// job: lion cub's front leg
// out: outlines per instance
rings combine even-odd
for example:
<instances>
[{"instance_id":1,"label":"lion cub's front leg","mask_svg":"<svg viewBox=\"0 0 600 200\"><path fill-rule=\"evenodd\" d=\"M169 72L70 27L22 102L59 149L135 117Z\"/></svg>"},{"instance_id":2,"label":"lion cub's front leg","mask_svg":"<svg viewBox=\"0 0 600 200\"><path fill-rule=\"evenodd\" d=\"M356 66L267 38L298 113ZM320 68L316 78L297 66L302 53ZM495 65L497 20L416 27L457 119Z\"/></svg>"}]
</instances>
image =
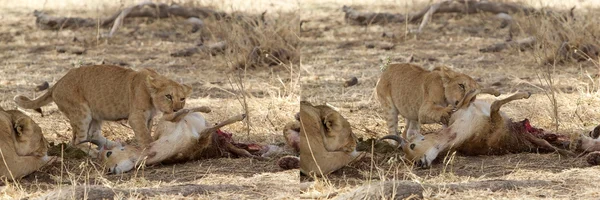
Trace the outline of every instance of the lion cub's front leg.
<instances>
[{"instance_id":1,"label":"lion cub's front leg","mask_svg":"<svg viewBox=\"0 0 600 200\"><path fill-rule=\"evenodd\" d=\"M148 111L135 111L130 114L129 119L129 124L133 130L135 135L136 139L140 145L145 146L149 144L153 141L150 132L151 124L152 116L153 118L152 112Z\"/></svg>"},{"instance_id":2,"label":"lion cub's front leg","mask_svg":"<svg viewBox=\"0 0 600 200\"><path fill-rule=\"evenodd\" d=\"M454 108L451 106L444 107L437 104L431 101L426 101L428 102L424 102L423 106L419 109L419 123L424 124L436 123L440 123L440 121L443 125L447 125L449 122L450 116Z\"/></svg>"}]
</instances>

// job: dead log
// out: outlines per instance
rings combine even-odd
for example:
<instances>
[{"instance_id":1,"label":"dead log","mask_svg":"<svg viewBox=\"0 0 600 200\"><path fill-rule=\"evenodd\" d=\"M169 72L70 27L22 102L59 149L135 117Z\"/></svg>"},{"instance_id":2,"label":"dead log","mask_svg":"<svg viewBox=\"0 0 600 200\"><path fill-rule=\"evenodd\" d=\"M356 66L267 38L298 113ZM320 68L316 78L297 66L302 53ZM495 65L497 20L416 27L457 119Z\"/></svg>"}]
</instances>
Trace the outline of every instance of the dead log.
<instances>
[{"instance_id":1,"label":"dead log","mask_svg":"<svg viewBox=\"0 0 600 200\"><path fill-rule=\"evenodd\" d=\"M246 66L250 67L271 66L279 65L279 64L294 61L292 60L299 57L296 54L296 53L283 48L278 48L274 49L268 48L254 47L252 51L247 55L245 60L238 63L237 66L238 69L242 69Z\"/></svg>"},{"instance_id":2,"label":"dead log","mask_svg":"<svg viewBox=\"0 0 600 200\"><path fill-rule=\"evenodd\" d=\"M136 196L140 197L150 197L162 195L179 195L183 196L200 195L224 191L237 191L244 188L240 186L230 185L208 185L186 184L184 185L164 186L153 188L129 188L125 189L117 188L109 188L104 186L96 185L70 186L65 187L54 190L39 198L40 199L50 199L54 200L67 199L113 199L118 196L127 198Z\"/></svg>"},{"instance_id":3,"label":"dead log","mask_svg":"<svg viewBox=\"0 0 600 200\"><path fill-rule=\"evenodd\" d=\"M536 41L535 37L529 37L514 41L510 41L498 43L492 45L484 48L479 49L480 52L498 52L503 50L507 48L518 48L522 51L533 48L536 43Z\"/></svg>"},{"instance_id":4,"label":"dead log","mask_svg":"<svg viewBox=\"0 0 600 200\"><path fill-rule=\"evenodd\" d=\"M214 56L225 51L227 47L227 42L223 41L208 45L202 45L198 47L193 47L185 49L172 53L171 52L171 56L176 57L187 57L197 53L203 52L208 53Z\"/></svg>"},{"instance_id":5,"label":"dead log","mask_svg":"<svg viewBox=\"0 0 600 200\"><path fill-rule=\"evenodd\" d=\"M512 3L495 2L475 0L447 0L426 7L416 13L404 14L383 13L367 12L359 12L348 6L343 6L342 10L345 12L345 20L353 24L362 25L376 24L397 23L415 23L422 19L424 19L421 25L420 30L424 26L428 18L435 13L454 13L471 14L481 12L486 12L494 14L505 13L507 14L520 13L527 15L540 12L533 8L525 7L518 4Z\"/></svg>"},{"instance_id":6,"label":"dead log","mask_svg":"<svg viewBox=\"0 0 600 200\"><path fill-rule=\"evenodd\" d=\"M583 44L579 45L575 44L572 44L568 42L563 42L560 47L559 47L555 56L547 58L543 65L561 64L567 61L573 61L580 62L590 60L597 60L600 56L600 48L598 45L590 44Z\"/></svg>"},{"instance_id":7,"label":"dead log","mask_svg":"<svg viewBox=\"0 0 600 200\"><path fill-rule=\"evenodd\" d=\"M40 28L46 30L51 30L68 29L68 28L72 29L76 29L82 27L92 27L96 26L96 20L89 18L65 17L58 17L50 16L43 12L35 10L34 15L36 18L36 25Z\"/></svg>"},{"instance_id":8,"label":"dead log","mask_svg":"<svg viewBox=\"0 0 600 200\"><path fill-rule=\"evenodd\" d=\"M112 24L113 24L111 31L108 35L113 35L122 23L123 19L128 18L142 17L157 18L166 18L172 16L176 16L186 18L195 18L202 19L212 17L218 20L228 17L226 13L206 8L187 7L183 7L176 4L169 5L162 3L157 3L145 2L143 3L129 7L119 11L107 18L99 20L90 18L66 17L57 17L48 15L41 11L34 11L34 15L36 16L36 25L42 29L49 30L58 30L68 28L75 29L83 27L95 27L99 25L102 27L107 27Z\"/></svg>"},{"instance_id":9,"label":"dead log","mask_svg":"<svg viewBox=\"0 0 600 200\"><path fill-rule=\"evenodd\" d=\"M61 46L56 46L56 48L55 48L58 53L67 53L79 55L84 54L86 51L86 49L82 47L78 46L69 46L59 45Z\"/></svg>"},{"instance_id":10,"label":"dead log","mask_svg":"<svg viewBox=\"0 0 600 200\"><path fill-rule=\"evenodd\" d=\"M470 190L488 190L493 192L503 190L518 190L519 188L534 187L541 187L553 185L553 183L549 181L537 180L488 180L486 181L479 181L464 183L436 184L421 184L410 181L394 181L376 182L368 185L364 185L342 194L338 195L335 199L378 199L382 198L387 199L402 199L412 197L423 198L423 191L427 190L431 190L435 191L442 190L458 192Z\"/></svg>"}]
</instances>

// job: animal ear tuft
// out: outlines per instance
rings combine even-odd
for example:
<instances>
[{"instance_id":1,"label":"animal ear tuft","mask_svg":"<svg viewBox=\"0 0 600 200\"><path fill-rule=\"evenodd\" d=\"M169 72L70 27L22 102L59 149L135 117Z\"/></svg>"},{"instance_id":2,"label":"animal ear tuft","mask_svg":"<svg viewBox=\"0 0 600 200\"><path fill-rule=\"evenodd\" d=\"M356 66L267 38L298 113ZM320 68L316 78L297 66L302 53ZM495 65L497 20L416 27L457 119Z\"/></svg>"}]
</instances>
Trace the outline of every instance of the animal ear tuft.
<instances>
[{"instance_id":1,"label":"animal ear tuft","mask_svg":"<svg viewBox=\"0 0 600 200\"><path fill-rule=\"evenodd\" d=\"M442 81L444 85L448 84L452 78L452 73L447 67L443 66L441 66L440 69L440 74Z\"/></svg>"},{"instance_id":2,"label":"animal ear tuft","mask_svg":"<svg viewBox=\"0 0 600 200\"><path fill-rule=\"evenodd\" d=\"M18 137L21 137L23 133L23 127L20 125L15 125L15 130Z\"/></svg>"},{"instance_id":3,"label":"animal ear tuft","mask_svg":"<svg viewBox=\"0 0 600 200\"><path fill-rule=\"evenodd\" d=\"M341 123L339 117L336 113L330 113L325 116L324 116L322 120L326 130L325 134L328 136L334 136L329 134L332 132L330 131L338 129L341 127Z\"/></svg>"},{"instance_id":4,"label":"animal ear tuft","mask_svg":"<svg viewBox=\"0 0 600 200\"><path fill-rule=\"evenodd\" d=\"M14 129L18 137L22 136L24 133L24 131L25 127L29 125L29 121L27 119L23 118L19 118L13 122L14 124Z\"/></svg>"},{"instance_id":5,"label":"animal ear tuft","mask_svg":"<svg viewBox=\"0 0 600 200\"><path fill-rule=\"evenodd\" d=\"M146 79L147 86L149 87L152 92L156 92L156 90L157 90L161 87L160 82L160 81L150 75L148 75Z\"/></svg>"},{"instance_id":6,"label":"animal ear tuft","mask_svg":"<svg viewBox=\"0 0 600 200\"><path fill-rule=\"evenodd\" d=\"M191 86L187 84L183 84L184 92L187 97L191 92L192 90L192 87Z\"/></svg>"}]
</instances>

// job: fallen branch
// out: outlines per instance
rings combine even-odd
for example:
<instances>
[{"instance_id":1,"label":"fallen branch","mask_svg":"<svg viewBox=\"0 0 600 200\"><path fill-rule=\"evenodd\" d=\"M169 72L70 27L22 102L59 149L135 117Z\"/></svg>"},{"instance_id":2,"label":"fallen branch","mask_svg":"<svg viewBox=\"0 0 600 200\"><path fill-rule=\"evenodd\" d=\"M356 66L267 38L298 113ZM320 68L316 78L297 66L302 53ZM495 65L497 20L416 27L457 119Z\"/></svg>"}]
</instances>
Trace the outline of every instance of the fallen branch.
<instances>
[{"instance_id":1,"label":"fallen branch","mask_svg":"<svg viewBox=\"0 0 600 200\"><path fill-rule=\"evenodd\" d=\"M526 49L530 49L533 48L536 43L536 41L535 37L529 37L515 41L512 41L497 43L487 47L479 49L480 52L498 52L510 47L511 48L516 47L523 51Z\"/></svg>"},{"instance_id":2,"label":"fallen branch","mask_svg":"<svg viewBox=\"0 0 600 200\"><path fill-rule=\"evenodd\" d=\"M182 7L176 4L170 5L162 3L143 2L137 5L129 7L117 12L109 17L98 21L97 19L72 17L56 17L48 15L41 11L34 11L34 15L36 16L36 25L42 29L49 30L58 30L66 28L70 28L75 29L83 27L95 27L99 25L103 27L107 27L111 24L113 24L111 31L106 35L112 36L122 24L125 18L143 17L156 18L166 18L171 16L175 16L187 18L196 18L201 19L211 17L213 17L218 20L229 16L225 13L206 8L186 7Z\"/></svg>"},{"instance_id":3,"label":"fallen branch","mask_svg":"<svg viewBox=\"0 0 600 200\"><path fill-rule=\"evenodd\" d=\"M423 20L419 29L420 31L425 25L427 20L435 13L456 13L469 14L481 12L486 12L494 14L505 13L509 14L522 12L526 15L539 12L532 8L526 7L512 3L492 2L488 1L472 0L448 0L428 6L421 10L415 13L407 14L377 13L373 12L359 12L348 6L343 6L342 10L345 12L345 19L353 24L362 25L376 24L397 23L415 23L422 19Z\"/></svg>"},{"instance_id":4,"label":"fallen branch","mask_svg":"<svg viewBox=\"0 0 600 200\"><path fill-rule=\"evenodd\" d=\"M566 61L571 60L579 62L598 59L600 56L600 48L598 45L590 44L582 44L578 45L574 44L570 44L569 42L563 42L557 51L556 56L547 58L543 65L553 65L554 63L559 64L563 63Z\"/></svg>"},{"instance_id":5,"label":"fallen branch","mask_svg":"<svg viewBox=\"0 0 600 200\"><path fill-rule=\"evenodd\" d=\"M196 47L189 48L172 53L171 52L171 56L176 57L186 57L201 52L205 52L210 54L214 56L218 54L218 53L222 53L226 50L227 46L227 42L223 41L208 45L203 45Z\"/></svg>"},{"instance_id":6,"label":"fallen branch","mask_svg":"<svg viewBox=\"0 0 600 200\"><path fill-rule=\"evenodd\" d=\"M464 183L438 184L420 184L410 181L392 181L378 182L367 185L364 185L354 189L352 191L340 194L334 199L378 199L382 198L387 199L404 199L404 198L417 196L419 198L423 198L423 191L428 190L438 191L439 190L447 190L457 192L472 190L488 190L493 192L501 190L513 190L528 187L540 187L552 185L552 182L540 180L490 180L486 181L480 181Z\"/></svg>"},{"instance_id":7,"label":"fallen branch","mask_svg":"<svg viewBox=\"0 0 600 200\"><path fill-rule=\"evenodd\" d=\"M242 189L242 187L233 185L207 185L185 184L187 185L164 186L153 188L130 188L126 189L110 188L104 186L96 185L70 186L57 189L39 198L40 199L53 199L57 200L64 199L113 199L117 196L126 198L135 196L140 197L151 197L161 195L179 195L183 196L198 195L223 191L236 191Z\"/></svg>"}]
</instances>

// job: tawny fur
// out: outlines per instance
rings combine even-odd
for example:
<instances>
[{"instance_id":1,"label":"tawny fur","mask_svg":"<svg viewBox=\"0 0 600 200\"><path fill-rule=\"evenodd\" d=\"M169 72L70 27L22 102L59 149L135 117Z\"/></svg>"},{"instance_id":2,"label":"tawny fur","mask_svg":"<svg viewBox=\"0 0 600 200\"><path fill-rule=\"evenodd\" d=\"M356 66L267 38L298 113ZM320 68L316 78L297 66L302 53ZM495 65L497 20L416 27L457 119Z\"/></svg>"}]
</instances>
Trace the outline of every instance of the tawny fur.
<instances>
[{"instance_id":1,"label":"tawny fur","mask_svg":"<svg viewBox=\"0 0 600 200\"><path fill-rule=\"evenodd\" d=\"M364 155L364 153L356 151L356 138L352 131L349 123L343 116L333 109L324 105L314 106L302 100L300 108L300 119L298 127L300 127L300 168L303 173L313 176L320 176L328 174L339 169Z\"/></svg>"},{"instance_id":2,"label":"tawny fur","mask_svg":"<svg viewBox=\"0 0 600 200\"><path fill-rule=\"evenodd\" d=\"M410 160L415 161L420 165L425 167L430 166L440 153L455 150L466 155L498 155L503 154L533 151L539 149L554 150L567 155L573 154L565 150L556 148L543 139L537 138L529 133L521 132L512 126L513 122L500 111L501 106L511 101L521 99L529 98L530 93L518 93L504 99L497 100L490 104L484 101L474 99L477 92L472 92L465 97L467 100L451 117L449 126L436 133L427 134L421 139L415 139L403 142L402 148L405 153L405 157Z\"/></svg>"},{"instance_id":3,"label":"tawny fur","mask_svg":"<svg viewBox=\"0 0 600 200\"><path fill-rule=\"evenodd\" d=\"M100 156L108 170L109 173L123 173L129 171L135 167L141 165L151 165L161 163L172 163L189 161L220 154L220 152L211 152L222 150L219 148L224 148L228 151L239 151L239 154L252 157L247 151L238 148L230 144L226 143L224 147L218 147L216 132L221 127L243 120L246 115L238 115L212 127L199 112L209 112L210 110L204 107L189 110L185 109L179 111L175 113L164 115L160 120L155 131L155 141L151 143L145 148L133 145L124 146L119 144L102 151Z\"/></svg>"},{"instance_id":4,"label":"tawny fur","mask_svg":"<svg viewBox=\"0 0 600 200\"><path fill-rule=\"evenodd\" d=\"M187 85L182 85L163 76L150 69L145 69L138 71L111 65L97 65L95 66L85 66L72 69L42 96L34 100L20 95L14 98L15 102L22 108L41 110L39 108L53 101L57 104L58 108L69 120L72 127L73 137L72 144L78 144L83 141L90 139L100 140L104 143L112 143L102 136L101 131L102 122L106 120L113 121L127 119L135 134L137 140L140 144L145 145L153 141L150 134L152 118L159 112L169 114L184 108L186 97L191 93L191 87Z\"/></svg>"},{"instance_id":5,"label":"tawny fur","mask_svg":"<svg viewBox=\"0 0 600 200\"><path fill-rule=\"evenodd\" d=\"M42 133L41 129L31 118L19 111L15 110L10 110L6 111L0 108L0 137L2 138L0 141L0 177L4 177L10 180L18 179L35 171L57 158L52 156L47 156L48 145Z\"/></svg>"},{"instance_id":6,"label":"tawny fur","mask_svg":"<svg viewBox=\"0 0 600 200\"><path fill-rule=\"evenodd\" d=\"M386 112L389 134L397 135L398 121L398 114L405 118L406 126L402 134L404 138L412 137L420 134L420 124L425 124L438 123L447 124L451 114L458 101L462 99L467 91L482 88L479 84L469 76L461 73L455 72L444 67L437 68L432 71L426 70L419 66L406 63L401 64L390 64L383 72L376 86L376 91L378 99L384 111Z\"/></svg>"}]
</instances>

